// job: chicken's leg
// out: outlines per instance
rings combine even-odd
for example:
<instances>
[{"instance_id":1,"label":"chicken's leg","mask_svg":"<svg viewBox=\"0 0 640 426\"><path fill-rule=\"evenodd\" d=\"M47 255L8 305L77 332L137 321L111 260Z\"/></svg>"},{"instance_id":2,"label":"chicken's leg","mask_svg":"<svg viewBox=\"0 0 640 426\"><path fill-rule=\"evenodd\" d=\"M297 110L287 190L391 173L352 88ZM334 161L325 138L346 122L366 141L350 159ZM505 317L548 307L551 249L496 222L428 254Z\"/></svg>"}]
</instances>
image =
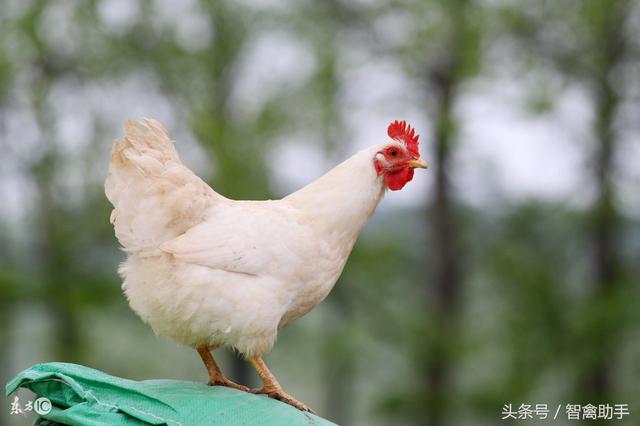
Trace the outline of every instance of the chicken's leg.
<instances>
[{"instance_id":1,"label":"chicken's leg","mask_svg":"<svg viewBox=\"0 0 640 426\"><path fill-rule=\"evenodd\" d=\"M303 411L314 412L304 404L298 401L284 391L279 383L267 367L261 357L253 357L251 362L256 371L263 383L261 388L251 390L252 393L265 394L295 407Z\"/></svg>"},{"instance_id":2,"label":"chicken's leg","mask_svg":"<svg viewBox=\"0 0 640 426\"><path fill-rule=\"evenodd\" d=\"M225 386L244 391L249 391L249 388L245 386L237 384L227 379L222 372L217 364L210 351L207 347L202 346L197 348L197 350L203 361L207 369L209 376L209 385L214 386Z\"/></svg>"}]
</instances>

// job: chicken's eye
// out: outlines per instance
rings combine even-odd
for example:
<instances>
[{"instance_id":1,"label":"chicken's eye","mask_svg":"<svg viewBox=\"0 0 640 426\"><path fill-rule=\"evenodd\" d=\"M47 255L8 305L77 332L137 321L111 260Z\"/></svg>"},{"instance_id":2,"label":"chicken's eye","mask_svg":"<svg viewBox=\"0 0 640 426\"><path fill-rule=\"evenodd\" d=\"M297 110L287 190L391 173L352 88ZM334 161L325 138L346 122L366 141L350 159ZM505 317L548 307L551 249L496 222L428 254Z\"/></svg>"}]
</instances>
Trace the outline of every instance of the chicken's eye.
<instances>
[{"instance_id":1,"label":"chicken's eye","mask_svg":"<svg viewBox=\"0 0 640 426\"><path fill-rule=\"evenodd\" d=\"M398 155L398 151L396 149L392 148L388 150L388 154L391 156L395 156L394 157Z\"/></svg>"}]
</instances>

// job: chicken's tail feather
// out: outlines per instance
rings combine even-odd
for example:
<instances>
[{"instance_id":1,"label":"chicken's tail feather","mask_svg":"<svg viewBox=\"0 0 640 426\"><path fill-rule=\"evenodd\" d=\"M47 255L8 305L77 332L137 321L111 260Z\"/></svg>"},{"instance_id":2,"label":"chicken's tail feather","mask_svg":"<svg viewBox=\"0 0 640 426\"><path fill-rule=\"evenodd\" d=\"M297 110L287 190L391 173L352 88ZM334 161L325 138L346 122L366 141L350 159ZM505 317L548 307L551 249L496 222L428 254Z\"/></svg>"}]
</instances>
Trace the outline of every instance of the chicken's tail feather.
<instances>
[{"instance_id":1,"label":"chicken's tail feather","mask_svg":"<svg viewBox=\"0 0 640 426\"><path fill-rule=\"evenodd\" d=\"M143 123L129 119L125 124L125 136L123 140L116 140L113 146L112 157L112 161L129 162L141 172L145 174L154 174L158 175L163 172L163 168L168 162L172 161L181 162L173 143L164 129L158 122L152 119L145 119Z\"/></svg>"},{"instance_id":2,"label":"chicken's tail feather","mask_svg":"<svg viewBox=\"0 0 640 426\"><path fill-rule=\"evenodd\" d=\"M181 162L174 145L164 128L156 120L146 119L142 122L128 120L125 125L125 138L114 142L109 169L109 174L105 183L105 193L115 208L110 216L118 239L125 250L142 254L155 255L160 253L158 246L165 241L176 237L201 220L204 212L219 196L205 183L195 175Z\"/></svg>"}]
</instances>

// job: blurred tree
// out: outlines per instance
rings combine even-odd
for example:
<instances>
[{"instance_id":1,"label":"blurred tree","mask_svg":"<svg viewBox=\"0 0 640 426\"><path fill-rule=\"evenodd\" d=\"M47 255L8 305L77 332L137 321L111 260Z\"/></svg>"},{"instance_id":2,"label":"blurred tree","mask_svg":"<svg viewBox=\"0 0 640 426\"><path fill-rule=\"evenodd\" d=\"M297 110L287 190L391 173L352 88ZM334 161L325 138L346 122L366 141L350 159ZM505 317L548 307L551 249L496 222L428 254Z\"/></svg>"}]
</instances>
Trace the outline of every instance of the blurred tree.
<instances>
[{"instance_id":1,"label":"blurred tree","mask_svg":"<svg viewBox=\"0 0 640 426\"><path fill-rule=\"evenodd\" d=\"M32 114L39 138L36 144L37 148L25 155L20 148L20 141L5 141L4 150L33 184L35 189L35 208L31 215L22 218L26 223L19 224L23 233L33 241L12 241L12 243L33 250L24 261L31 266L21 271L22 278L15 276L6 282L7 286L19 288L20 301L35 299L46 304L52 323L52 359L79 361L83 360L83 345L78 329L81 313L85 303L91 304L105 296L117 294L116 288L112 290L113 280L100 275L100 270L93 270L85 263L77 262L76 256L87 245L87 240L97 236L106 226L97 226L82 213L89 214L97 207L101 209L104 205L103 201L94 197L85 198L80 206L70 204L68 199L61 196L65 189L64 174L68 166L60 152L61 144L55 137L56 132L55 101L52 97L52 86L77 70L68 67L68 60L48 42L40 27L44 14L51 12L47 2L35 2L27 5L20 18L8 23L12 42L25 47L25 53L16 57L15 67L22 69L22 73L12 75L12 90L8 94L19 99L12 98L12 108L20 109L20 101L26 102L26 114ZM16 88L26 84L31 88L26 97L16 92ZM85 151L76 154L88 156L92 145ZM34 285L24 286L25 277L29 281L33 280ZM14 217L5 219L19 223ZM33 233L26 233L26 229L34 229ZM89 244L100 244L96 239ZM86 182L86 187L91 187L91 182ZM25 257L25 253L20 253L18 257Z\"/></svg>"},{"instance_id":2,"label":"blurred tree","mask_svg":"<svg viewBox=\"0 0 640 426\"><path fill-rule=\"evenodd\" d=\"M631 11L631 1L624 0L615 2L590 2L586 5L585 18L586 24L590 26L592 35L589 41L595 54L594 62L586 71L586 76L594 104L595 113L594 132L597 142L597 146L594 151L594 176L596 184L596 199L593 209L593 223L591 233L594 255L594 276L597 289L593 296L595 305L608 302L614 297L620 286L624 284L625 274L620 253L620 216L616 206L615 177L616 173L614 160L616 156L618 138L615 124L625 90L624 86L615 80L615 74L627 59L627 27L625 22ZM609 352L618 336L618 330L607 328L601 334L600 345L603 340L609 343L604 345L607 349L600 351L598 358L587 372L586 383L588 391L587 396L599 401L606 400L611 388L611 375L608 364L613 354Z\"/></svg>"},{"instance_id":3,"label":"blurred tree","mask_svg":"<svg viewBox=\"0 0 640 426\"><path fill-rule=\"evenodd\" d=\"M0 223L0 341L9 342L11 327L13 323L12 314L20 287L16 285L20 274L14 264L13 254L11 250L10 224L3 219ZM6 114L10 103L9 99L11 83L15 71L12 66L4 45L0 44L0 132L4 132L6 128ZM0 380L10 377L9 351L6 345L1 345L0 350ZM4 35L7 30L2 18L0 18L0 36ZM5 172L6 165L0 164L0 171ZM4 144L0 142L0 147L4 148Z\"/></svg>"},{"instance_id":4,"label":"blurred tree","mask_svg":"<svg viewBox=\"0 0 640 426\"><path fill-rule=\"evenodd\" d=\"M435 149L435 178L431 201L425 216L428 225L427 238L429 250L427 255L425 303L428 323L426 341L419 351L423 365L418 367L424 376L424 395L426 399L426 409L421 409L422 423L437 426L449 423L452 407L452 377L460 344L459 322L462 306L462 296L465 279L463 271L467 249L462 243L460 232L463 223L451 180L453 155L457 145L458 118L454 112L465 81L477 74L482 55L481 47L482 27L482 9L474 3L463 0L427 3L414 6L420 11L416 16L439 15L440 19L437 25L432 27L416 26L415 47L410 53L410 72L421 82L424 91L421 103L427 106L433 116L434 129L432 138Z\"/></svg>"},{"instance_id":5,"label":"blurred tree","mask_svg":"<svg viewBox=\"0 0 640 426\"><path fill-rule=\"evenodd\" d=\"M610 401L613 394L611 360L616 358L615 348L624 329L624 324L610 316L630 281L625 263L621 257L621 232L622 218L617 206L616 192L618 172L616 162L620 139L621 107L632 91L632 84L637 84L632 72L625 72L637 62L637 54L630 45L634 32L631 22L638 4L626 0L609 2L595 1L573 2L571 6L550 4L542 9L524 9L516 22L516 31L524 45L534 47L528 52L535 56L535 60L563 74L569 84L580 84L587 93L594 119L590 137L595 143L588 145L581 141L590 152L594 200L587 224L589 256L591 260L590 280L594 286L585 303L585 313L579 317L585 324L574 331L585 335L580 338L583 357L575 391L588 401Z\"/></svg>"},{"instance_id":6,"label":"blurred tree","mask_svg":"<svg viewBox=\"0 0 640 426\"><path fill-rule=\"evenodd\" d=\"M459 319L464 279L462 269L466 250L461 246L460 227L460 214L456 211L454 190L451 184L451 172L452 156L456 143L457 118L453 112L464 80L474 74L477 69L479 26L473 23L475 7L465 0L457 0L443 3L442 8L446 23L441 36L435 44L435 56L427 67L425 99L433 99L435 129L433 139L435 146L435 182L431 205L425 220L430 224L429 238L431 242L428 256L434 260L427 274L427 303L429 316L434 328L430 343L425 349L427 406L424 424L436 426L446 424L451 408L451 376L456 358L456 348L459 344Z\"/></svg>"}]
</instances>

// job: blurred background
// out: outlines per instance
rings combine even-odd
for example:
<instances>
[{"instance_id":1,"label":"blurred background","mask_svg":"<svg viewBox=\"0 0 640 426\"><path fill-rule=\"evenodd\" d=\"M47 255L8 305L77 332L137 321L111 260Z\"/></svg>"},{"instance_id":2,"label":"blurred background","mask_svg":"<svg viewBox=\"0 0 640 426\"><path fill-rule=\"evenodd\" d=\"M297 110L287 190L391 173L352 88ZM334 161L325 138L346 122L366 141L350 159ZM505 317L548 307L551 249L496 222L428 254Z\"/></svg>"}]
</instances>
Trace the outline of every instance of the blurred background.
<instances>
[{"instance_id":1,"label":"blurred background","mask_svg":"<svg viewBox=\"0 0 640 426\"><path fill-rule=\"evenodd\" d=\"M114 237L103 187L112 140L121 136L125 118L155 117L169 130L184 161L224 196L240 199L279 198L308 183L362 147L385 141L388 122L406 118L421 134L421 151L432 166L401 191L389 193L357 244L338 285L322 305L284 331L266 361L287 390L328 419L344 425L422 425L575 424L562 415L554 422L501 420L504 405L565 404L628 403L631 415L614 424L638 424L640 411L640 3L632 0L580 0L523 2L514 0L434 1L329 0L191 1L148 0L40 1L0 0L0 377L3 383L33 363L53 361L77 362L131 379L172 378L204 382L207 375L196 352L155 336L127 307L115 268L124 257ZM224 370L237 382L258 384L252 369L230 352L217 351ZM29 421L10 415L6 398L0 424L23 425Z\"/></svg>"}]
</instances>

